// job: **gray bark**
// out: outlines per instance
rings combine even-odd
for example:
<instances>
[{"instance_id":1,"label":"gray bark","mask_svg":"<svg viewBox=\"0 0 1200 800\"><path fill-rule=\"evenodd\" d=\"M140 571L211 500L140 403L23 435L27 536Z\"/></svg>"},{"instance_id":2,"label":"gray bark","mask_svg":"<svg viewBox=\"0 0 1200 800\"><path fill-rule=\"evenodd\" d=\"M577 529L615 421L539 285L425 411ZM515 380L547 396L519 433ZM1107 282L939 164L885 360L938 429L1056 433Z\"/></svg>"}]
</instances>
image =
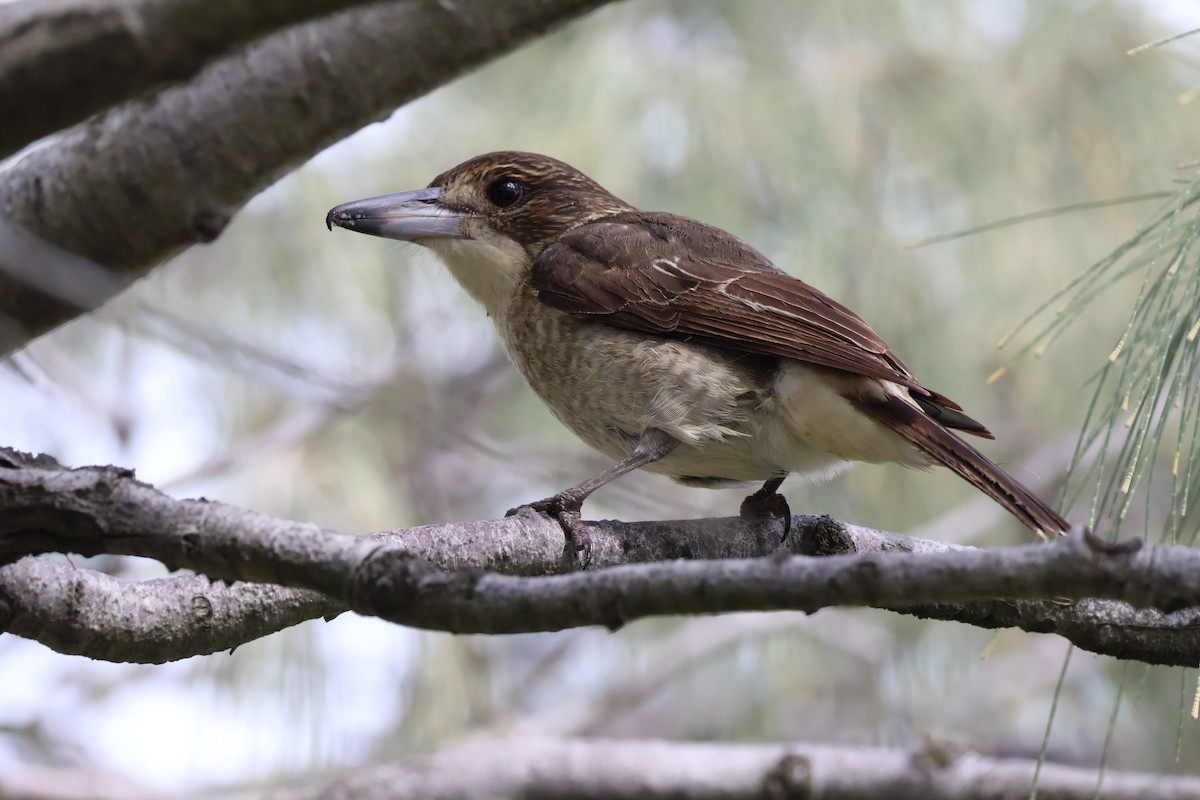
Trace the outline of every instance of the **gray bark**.
<instances>
[{"instance_id":1,"label":"gray bark","mask_svg":"<svg viewBox=\"0 0 1200 800\"><path fill-rule=\"evenodd\" d=\"M913 750L784 742L747 744L567 738L511 737L499 739L479 739L402 763L351 770L332 784L260 791L208 791L200 795L177 795L177 800L200 796L222 800L268 797L275 800L451 800L478 798L501 800L783 800L794 797L809 800L1028 800L1035 767L1033 759L993 757L935 741ZM1099 782L1104 800L1193 800L1200 795L1200 778L1106 771L1102 780L1095 769L1050 763L1042 765L1037 796L1041 800L1092 800ZM162 794L99 773L23 765L0 773L0 795L31 800L137 800Z\"/></svg>"},{"instance_id":2,"label":"gray bark","mask_svg":"<svg viewBox=\"0 0 1200 800\"><path fill-rule=\"evenodd\" d=\"M123 100L138 96L159 84L189 76L210 60L272 30L347 7L364 4L367 0L216 0L30 0L0 6L0 120L0 158L35 140L76 123Z\"/></svg>"},{"instance_id":3,"label":"gray bark","mask_svg":"<svg viewBox=\"0 0 1200 800\"><path fill-rule=\"evenodd\" d=\"M844 747L795 743L741 744L589 739L529 739L479 740L406 763L347 775L329 788L278 793L275 800L315 799L372 800L376 798L438 800L478 797L519 800L590 798L655 800L733 800L737 798L810 798L824 800L961 800L965 798L1027 800L1035 767L1033 760L990 758L967 750L933 743L914 751L867 747ZM1104 775L1102 797L1106 800L1183 800L1200 796L1200 778L1112 772ZM1037 796L1041 800L1085 800L1092 797L1099 779L1095 769L1048 764L1042 768Z\"/></svg>"},{"instance_id":4,"label":"gray bark","mask_svg":"<svg viewBox=\"0 0 1200 800\"><path fill-rule=\"evenodd\" d=\"M188 82L172 85L151 96L123 103L27 156L0 175L0 214L30 233L112 271L127 283L192 243L212 241L249 198L328 145L457 76L606 2L602 0L456 0L452 3L393 0L349 9L275 32L207 65ZM81 313L78 304L44 293L11 276L0 273L0 318L7 321L0 355ZM108 297L95 296L89 306L96 307Z\"/></svg>"},{"instance_id":5,"label":"gray bark","mask_svg":"<svg viewBox=\"0 0 1200 800\"><path fill-rule=\"evenodd\" d=\"M646 615L789 609L811 611L836 605L871 606L979 625L1059 632L1091 650L1154 663L1194 665L1200 662L1200 550L1160 545L1112 547L1079 534L1052 543L986 550L957 548L838 523L828 518L796 516L786 548L779 545L777 522L736 518L664 522L594 523L592 569L583 573L548 575L560 566L565 547L558 524L532 513L502 520L436 525L356 538L216 503L169 498L117 467L64 470L51 460L0 450L0 564L38 553L136 554L203 573L213 580L276 584L309 591L264 595L261 586L219 586L181 577L158 584L172 599L155 603L167 617L152 623L128 619L142 607L114 600L126 589L122 582L98 577L75 582L42 559L28 558L0 569L0 629L37 639L66 652L157 662L225 648L300 620L350 609L408 625L455 632L512 633L604 624L612 629ZM262 612L266 596L286 606L270 616ZM137 640L131 631L155 628L155 636Z\"/></svg>"}]
</instances>

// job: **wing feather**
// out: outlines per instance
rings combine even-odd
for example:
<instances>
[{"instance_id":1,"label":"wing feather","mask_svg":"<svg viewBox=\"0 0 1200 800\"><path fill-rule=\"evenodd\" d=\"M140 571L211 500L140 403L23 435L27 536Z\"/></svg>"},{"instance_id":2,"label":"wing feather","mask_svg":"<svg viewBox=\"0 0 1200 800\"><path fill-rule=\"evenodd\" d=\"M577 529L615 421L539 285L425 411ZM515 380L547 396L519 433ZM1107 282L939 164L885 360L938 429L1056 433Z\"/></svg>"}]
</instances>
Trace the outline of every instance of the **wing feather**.
<instances>
[{"instance_id":1,"label":"wing feather","mask_svg":"<svg viewBox=\"0 0 1200 800\"><path fill-rule=\"evenodd\" d=\"M581 226L547 247L533 266L532 283L543 303L561 310L604 317L607 323L635 331L694 338L722 347L787 358L898 383L955 411L960 407L920 384L905 364L858 315L807 284L777 269L766 257L721 229L666 214L627 212Z\"/></svg>"}]
</instances>

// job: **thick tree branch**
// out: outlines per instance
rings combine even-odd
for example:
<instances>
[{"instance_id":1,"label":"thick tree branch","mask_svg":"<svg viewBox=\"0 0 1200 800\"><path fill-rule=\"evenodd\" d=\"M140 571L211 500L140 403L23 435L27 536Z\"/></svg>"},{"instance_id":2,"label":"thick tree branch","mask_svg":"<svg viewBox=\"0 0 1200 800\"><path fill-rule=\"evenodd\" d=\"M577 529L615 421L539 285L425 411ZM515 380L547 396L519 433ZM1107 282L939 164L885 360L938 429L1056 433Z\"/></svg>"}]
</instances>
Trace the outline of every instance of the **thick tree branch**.
<instances>
[{"instance_id":1,"label":"thick tree branch","mask_svg":"<svg viewBox=\"0 0 1200 800\"><path fill-rule=\"evenodd\" d=\"M128 102L28 155L0 176L0 213L39 237L133 279L189 244L213 240L245 201L318 151L366 124L388 116L398 106L608 0L457 0L453 3L392 0L346 10L271 34L204 68L189 82L169 87L147 99ZM27 340L79 314L75 306L0 274L0 315L20 325Z\"/></svg>"},{"instance_id":2,"label":"thick tree branch","mask_svg":"<svg viewBox=\"0 0 1200 800\"><path fill-rule=\"evenodd\" d=\"M95 0L31 0L0 6L0 118L7 122L0 130L0 159L27 144L160 84L191 75L208 60L273 30L346 7L363 4L367 0L259 0L253 4L235 0Z\"/></svg>"},{"instance_id":3,"label":"thick tree branch","mask_svg":"<svg viewBox=\"0 0 1200 800\"><path fill-rule=\"evenodd\" d=\"M562 534L554 523L537 516L426 527L356 538L215 503L171 499L118 468L63 469L52 461L0 450L0 562L47 551L135 554L203 572L215 579L263 582L311 589L337 600L332 605L315 596L283 594L296 616L327 616L346 607L414 626L461 632L517 632L602 624L614 627L646 615L781 609L813 610L832 605L868 605L991 627L1015 625L1031 630L1059 632L1096 651L1157 663L1196 665L1200 659L1200 551L1179 547L1111 548L1076 537L1045 545L988 550L954 548L811 517L795 517L792 551L829 556L756 558L778 549L776 524L742 519L596 524L592 572L572 575L518 578L552 571L562 555ZM0 571L0 597L7 595L7 630L58 644L72 638L71 625L89 624L80 610L70 624L54 624L50 598L14 602L13 595L50 578L26 575L10 585L10 569L40 570L35 559ZM213 611L231 630L256 611L257 586L203 593L203 603L226 605ZM139 658L165 660L208 650L179 651L189 633L162 634ZM269 624L258 620L241 634L212 633L202 647L221 648L290 622L283 613ZM88 590L116 593L120 583L88 582ZM190 612L176 612L178 624L195 627ZM1177 609L1164 614L1131 606ZM195 583L178 589L186 597ZM121 624L107 619L109 631Z\"/></svg>"},{"instance_id":4,"label":"thick tree branch","mask_svg":"<svg viewBox=\"0 0 1200 800\"><path fill-rule=\"evenodd\" d=\"M485 796L498 799L575 798L700 800L746 798L817 798L828 800L961 800L965 798L1027 798L1035 766L1033 760L992 758L953 747L932 744L918 751L804 744L726 744L628 740L528 738L476 741L401 765L352 772L332 786L316 790L308 788L277 794L278 800L334 797L352 800L420 798L426 800ZM1200 796L1200 778L1109 772L1104 775L1102 796L1108 800L1181 800ZM1092 796L1098 779L1096 769L1047 764L1042 769L1037 796L1043 800L1078 800Z\"/></svg>"}]
</instances>

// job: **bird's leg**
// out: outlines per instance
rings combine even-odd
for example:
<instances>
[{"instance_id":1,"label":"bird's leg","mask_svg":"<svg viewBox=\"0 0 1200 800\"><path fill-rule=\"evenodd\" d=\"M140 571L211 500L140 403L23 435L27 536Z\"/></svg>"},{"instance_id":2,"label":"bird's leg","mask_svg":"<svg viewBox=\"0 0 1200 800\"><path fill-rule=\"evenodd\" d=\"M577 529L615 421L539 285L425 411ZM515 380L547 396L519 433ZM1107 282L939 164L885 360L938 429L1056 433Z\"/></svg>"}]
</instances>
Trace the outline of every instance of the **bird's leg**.
<instances>
[{"instance_id":1,"label":"bird's leg","mask_svg":"<svg viewBox=\"0 0 1200 800\"><path fill-rule=\"evenodd\" d=\"M740 507L740 515L744 517L781 517L783 524L783 534L780 540L785 542L790 532L791 522L790 508L786 499L778 490L787 475L769 479L759 490L745 498Z\"/></svg>"},{"instance_id":2,"label":"bird's leg","mask_svg":"<svg viewBox=\"0 0 1200 800\"><path fill-rule=\"evenodd\" d=\"M508 511L506 515L511 516L526 508L551 515L561 524L567 537L568 545L575 553L579 553L583 569L589 564L591 551L590 533L581 516L581 505L593 492L610 482L634 470L663 458L677 446L678 441L661 430L651 428L642 434L631 456L588 479L551 497L523 505Z\"/></svg>"}]
</instances>

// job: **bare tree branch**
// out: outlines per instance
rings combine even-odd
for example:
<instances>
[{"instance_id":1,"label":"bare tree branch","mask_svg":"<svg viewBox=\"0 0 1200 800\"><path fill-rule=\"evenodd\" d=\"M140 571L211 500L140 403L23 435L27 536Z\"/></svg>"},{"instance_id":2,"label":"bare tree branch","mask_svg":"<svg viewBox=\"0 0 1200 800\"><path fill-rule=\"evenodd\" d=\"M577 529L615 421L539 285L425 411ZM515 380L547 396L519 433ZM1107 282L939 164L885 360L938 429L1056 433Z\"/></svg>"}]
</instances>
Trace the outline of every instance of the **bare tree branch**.
<instances>
[{"instance_id":1,"label":"bare tree branch","mask_svg":"<svg viewBox=\"0 0 1200 800\"><path fill-rule=\"evenodd\" d=\"M353 5L365 4L366 0L265 0L249 4L235 0L127 0L117 3L94 0L41 0L0 6L0 117L7 121L0 131L0 157L7 156L30 142L75 123L118 102L136 96L158 84L188 76L213 57L278 28Z\"/></svg>"},{"instance_id":2,"label":"bare tree branch","mask_svg":"<svg viewBox=\"0 0 1200 800\"><path fill-rule=\"evenodd\" d=\"M141 581L122 580L90 569L78 569L64 562L42 558L27 558L0 568L0 629L40 641L58 652L117 662L160 663L229 649L309 619L338 616L346 607L319 593L253 582L228 584L192 573Z\"/></svg>"},{"instance_id":3,"label":"bare tree branch","mask_svg":"<svg viewBox=\"0 0 1200 800\"><path fill-rule=\"evenodd\" d=\"M351 770L332 784L271 790L272 800L419 800L455 800L485 796L494 800L772 800L788 798L819 798L823 800L962 800L966 798L1027 799L1035 765L1034 760L991 757L948 744L930 743L916 750L791 743L700 743L651 740L510 737L478 739L399 764ZM155 797L161 795L109 775L78 769L55 769L25 765L0 774L0 795L28 800L64 800ZM1102 782L1104 800L1191 800L1200 795L1200 778L1107 770ZM1093 797L1098 779L1096 769L1050 763L1043 766L1037 787L1040 800L1082 800ZM233 799L263 796L259 791L212 791L176 796Z\"/></svg>"},{"instance_id":4,"label":"bare tree branch","mask_svg":"<svg viewBox=\"0 0 1200 800\"><path fill-rule=\"evenodd\" d=\"M956 548L802 515L794 518L791 550L823 557L790 557L778 547L778 526L761 520L731 519L595 524L592 572L546 577L561 561L564 541L556 524L537 515L423 527L357 538L216 503L172 499L116 467L64 470L51 460L0 450L0 563L40 552L136 554L227 581L245 580L314 590L337 601L331 605L299 594L278 596L299 607L266 623L258 619L241 633L214 633L190 650L187 637L196 620L187 610L172 617L184 631L158 635L159 644L139 656L160 661L223 648L305 615L324 617L346 608L413 626L457 632L524 632L601 624L614 628L643 616L867 605L990 627L1016 625L1029 630L1059 632L1097 651L1154 663L1194 665L1200 662L1200 550L1160 545L1116 548L1076 535L1051 544L987 550ZM12 596L48 578L25 575L20 586L8 586L8 572L0 572L4 629L52 643L70 639L72 624L120 629L118 621L80 617L45 635L55 595L16 602ZM205 593L205 602L230 605L213 611L232 630L260 609L259 587ZM117 593L121 584L90 581L89 590ZM191 585L171 590L185 595Z\"/></svg>"},{"instance_id":5,"label":"bare tree branch","mask_svg":"<svg viewBox=\"0 0 1200 800\"><path fill-rule=\"evenodd\" d=\"M628 740L528 738L475 741L402 764L349 773L332 786L314 790L307 788L272 795L279 800L334 797L351 800L420 798L426 800L474 797L521 800L582 798L700 800L747 798L821 798L827 800L956 800L967 798L1022 799L1028 797L1035 765L1032 760L988 757L950 746L931 744L917 751L804 744L726 744ZM1200 778L1109 772L1104 775L1102 796L1108 800L1183 800L1200 796ZM1098 780L1095 769L1046 764L1040 773L1038 797L1044 800L1081 800L1092 796Z\"/></svg>"},{"instance_id":6,"label":"bare tree branch","mask_svg":"<svg viewBox=\"0 0 1200 800\"><path fill-rule=\"evenodd\" d=\"M125 103L22 159L0 176L0 212L39 237L133 279L189 244L213 240L245 201L318 151L366 124L388 116L398 106L608 0L457 0L453 3L392 0L343 11L273 33L206 67L186 84L173 85L147 99ZM15 320L27 340L79 314L76 308L0 273L0 317Z\"/></svg>"}]
</instances>

